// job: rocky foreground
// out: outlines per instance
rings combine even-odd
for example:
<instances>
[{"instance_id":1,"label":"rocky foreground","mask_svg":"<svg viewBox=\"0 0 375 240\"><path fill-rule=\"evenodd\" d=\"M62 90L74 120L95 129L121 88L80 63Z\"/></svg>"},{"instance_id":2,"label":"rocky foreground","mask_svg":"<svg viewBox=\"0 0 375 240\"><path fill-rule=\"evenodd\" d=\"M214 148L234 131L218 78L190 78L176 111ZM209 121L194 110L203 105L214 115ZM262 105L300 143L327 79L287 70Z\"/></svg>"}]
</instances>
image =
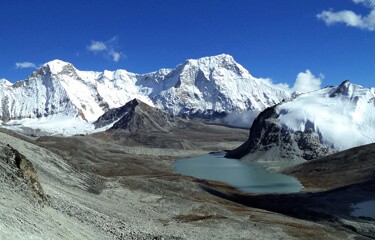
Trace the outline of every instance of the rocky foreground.
<instances>
[{"instance_id":1,"label":"rocky foreground","mask_svg":"<svg viewBox=\"0 0 375 240\"><path fill-rule=\"evenodd\" d=\"M206 124L192 121L190 125L169 131L140 131L134 132L121 129L113 129L107 132L87 136L65 137L42 137L35 139L4 130L0 134L1 151L0 167L1 179L0 186L2 193L0 200L0 232L2 237L8 239L214 239L370 239L375 237L370 230L374 223L372 219L357 219L344 214L330 213L330 208L325 208L327 216L335 216L331 218L308 217L309 211L301 211L300 215L294 214L301 205L295 205L294 195L254 196L256 201L241 202L232 197L241 195L225 184L198 180L173 173L173 159L203 154L213 151L235 148L248 137L248 131ZM31 164L36 174L34 178L40 186L40 194L36 190L31 180L26 178L17 164L16 156L21 156ZM272 208L256 205L262 201L273 202ZM367 190L374 192L373 185L369 184ZM325 192L313 194L325 196ZM335 201L339 204L341 200L339 196ZM335 194L329 193L333 200Z\"/></svg>"}]
</instances>

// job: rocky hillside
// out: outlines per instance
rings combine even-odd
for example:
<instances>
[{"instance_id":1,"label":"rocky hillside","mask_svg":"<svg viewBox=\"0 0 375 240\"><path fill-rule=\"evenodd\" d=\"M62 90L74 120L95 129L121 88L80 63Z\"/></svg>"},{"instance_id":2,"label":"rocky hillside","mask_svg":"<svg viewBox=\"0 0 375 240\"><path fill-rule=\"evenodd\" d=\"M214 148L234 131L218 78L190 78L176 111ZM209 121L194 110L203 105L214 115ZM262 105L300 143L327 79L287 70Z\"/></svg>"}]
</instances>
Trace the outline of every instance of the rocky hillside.
<instances>
[{"instance_id":1,"label":"rocky hillside","mask_svg":"<svg viewBox=\"0 0 375 240\"><path fill-rule=\"evenodd\" d=\"M283 171L287 174L297 177L303 184L305 188L324 190L342 187L354 184L375 180L375 143L353 148L327 156L292 167Z\"/></svg>"},{"instance_id":2,"label":"rocky hillside","mask_svg":"<svg viewBox=\"0 0 375 240\"><path fill-rule=\"evenodd\" d=\"M0 188L9 188L16 192L20 193L33 202L45 203L47 202L47 198L39 181L37 175L36 171L33 166L31 162L23 155L11 146L0 143Z\"/></svg>"}]
</instances>

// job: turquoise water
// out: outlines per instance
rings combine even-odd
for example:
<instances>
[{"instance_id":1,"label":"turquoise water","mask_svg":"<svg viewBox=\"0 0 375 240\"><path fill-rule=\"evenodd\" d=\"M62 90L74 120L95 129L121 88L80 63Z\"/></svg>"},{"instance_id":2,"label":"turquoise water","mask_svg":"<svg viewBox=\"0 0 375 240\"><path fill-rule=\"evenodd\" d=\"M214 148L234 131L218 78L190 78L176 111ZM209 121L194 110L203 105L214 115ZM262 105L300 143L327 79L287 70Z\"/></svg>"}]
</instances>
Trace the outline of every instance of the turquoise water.
<instances>
[{"instance_id":1,"label":"turquoise water","mask_svg":"<svg viewBox=\"0 0 375 240\"><path fill-rule=\"evenodd\" d=\"M267 172L262 167L249 163L244 163L238 160L232 159L224 158L222 154L210 154L208 155L176 160L174 166L176 172L184 175L191 176L202 179L212 180L224 182L239 189L240 191L252 193L290 193L299 191L304 187L297 179L283 174Z\"/></svg>"}]
</instances>

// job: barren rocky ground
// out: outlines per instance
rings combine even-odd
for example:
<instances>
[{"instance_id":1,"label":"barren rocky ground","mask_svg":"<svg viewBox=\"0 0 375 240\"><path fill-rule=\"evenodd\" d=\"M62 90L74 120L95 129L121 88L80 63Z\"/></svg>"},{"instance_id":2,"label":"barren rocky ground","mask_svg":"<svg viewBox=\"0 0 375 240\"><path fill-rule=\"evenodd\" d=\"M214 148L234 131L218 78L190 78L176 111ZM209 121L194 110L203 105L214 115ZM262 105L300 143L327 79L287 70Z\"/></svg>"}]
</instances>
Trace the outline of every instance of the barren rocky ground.
<instances>
[{"instance_id":1,"label":"barren rocky ground","mask_svg":"<svg viewBox=\"0 0 375 240\"><path fill-rule=\"evenodd\" d=\"M0 200L1 213L0 222L1 237L8 239L370 239L375 237L371 231L364 232L357 229L370 229L375 225L372 220L336 217L335 219L306 217L307 211L301 211L301 215L294 214L302 205L295 205L295 195L252 196L256 201L238 201L244 196L224 184L199 180L175 174L172 166L174 159L203 154L208 152L235 148L247 139L249 131L199 123L171 132L142 132L132 133L122 130L68 138L52 137L30 138L6 131L0 132L0 141L4 146L8 144L19 152L32 163L44 192L47 198L47 202L39 201L28 184L21 184L26 181L20 176L15 180L11 178L4 179L0 186L3 194ZM271 202L273 207L265 207L258 202ZM330 192L326 197L333 200L335 192ZM1 161L13 158L7 155ZM374 190L369 184L369 191Z\"/></svg>"}]
</instances>

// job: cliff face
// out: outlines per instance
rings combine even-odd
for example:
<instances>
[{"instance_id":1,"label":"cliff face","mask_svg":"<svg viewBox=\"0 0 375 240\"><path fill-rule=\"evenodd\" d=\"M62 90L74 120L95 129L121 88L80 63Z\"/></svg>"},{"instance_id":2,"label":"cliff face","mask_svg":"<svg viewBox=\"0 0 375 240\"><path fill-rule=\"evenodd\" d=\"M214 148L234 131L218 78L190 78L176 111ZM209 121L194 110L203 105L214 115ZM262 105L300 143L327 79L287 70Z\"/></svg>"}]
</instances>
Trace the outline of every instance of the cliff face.
<instances>
[{"instance_id":1,"label":"cliff face","mask_svg":"<svg viewBox=\"0 0 375 240\"><path fill-rule=\"evenodd\" d=\"M319 136L311 129L305 129L305 131L289 131L281 127L278 120L279 115L276 110L277 105L266 109L256 118L250 130L249 139L243 144L234 150L227 152L226 157L231 158L241 158L247 155L256 153L258 157L263 155L262 160L270 161L275 160L297 161L304 160L311 160L328 154L334 152L330 148L320 143Z\"/></svg>"}]
</instances>

